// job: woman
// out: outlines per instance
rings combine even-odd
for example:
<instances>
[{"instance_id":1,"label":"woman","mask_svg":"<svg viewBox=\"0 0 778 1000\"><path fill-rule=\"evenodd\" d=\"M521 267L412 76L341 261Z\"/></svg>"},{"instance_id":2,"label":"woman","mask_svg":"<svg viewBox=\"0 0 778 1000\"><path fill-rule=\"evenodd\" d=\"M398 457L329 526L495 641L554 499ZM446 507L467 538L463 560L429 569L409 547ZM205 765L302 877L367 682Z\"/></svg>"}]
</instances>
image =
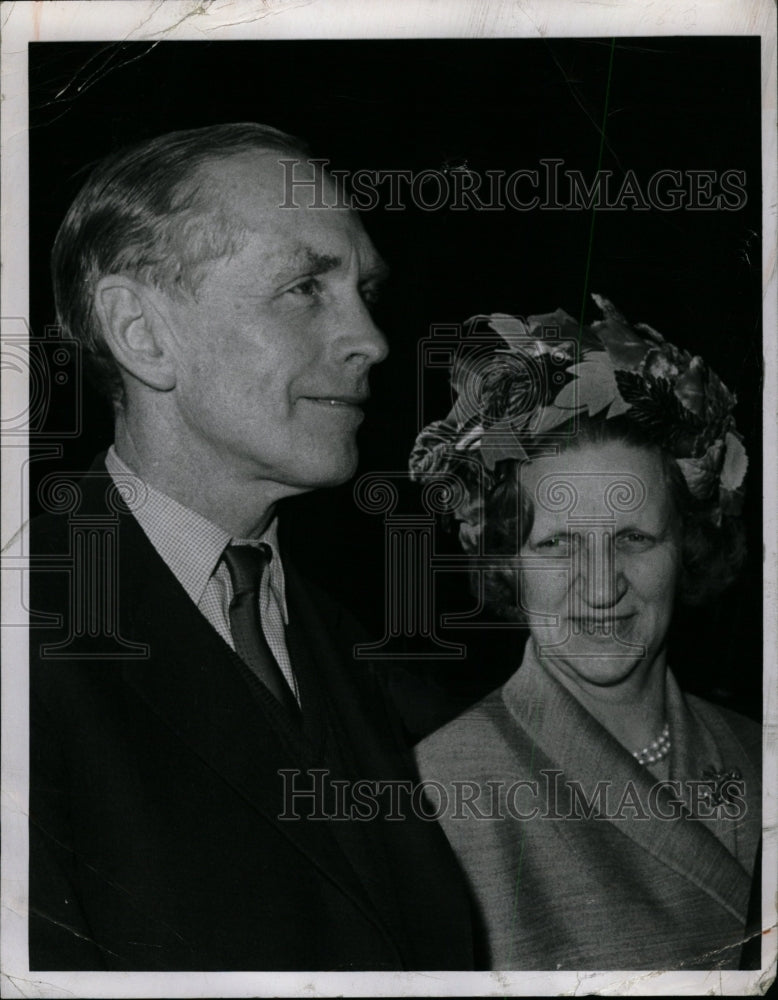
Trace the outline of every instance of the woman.
<instances>
[{"instance_id":1,"label":"woman","mask_svg":"<svg viewBox=\"0 0 778 1000\"><path fill-rule=\"evenodd\" d=\"M470 882L483 927L483 965L497 969L561 969L738 968L760 831L760 728L756 723L680 691L667 660L666 637L677 599L699 603L731 583L744 557L739 512L747 460L732 417L734 397L702 361L672 346L647 325L631 327L607 300L594 296L605 318L582 331L563 311L522 321L501 315L488 318L498 344L476 335L454 365L455 406L447 418L422 431L410 460L414 478L441 476L448 482L462 543L491 603L526 624L530 632L520 667L504 686L418 745L419 772Z\"/></svg>"}]
</instances>

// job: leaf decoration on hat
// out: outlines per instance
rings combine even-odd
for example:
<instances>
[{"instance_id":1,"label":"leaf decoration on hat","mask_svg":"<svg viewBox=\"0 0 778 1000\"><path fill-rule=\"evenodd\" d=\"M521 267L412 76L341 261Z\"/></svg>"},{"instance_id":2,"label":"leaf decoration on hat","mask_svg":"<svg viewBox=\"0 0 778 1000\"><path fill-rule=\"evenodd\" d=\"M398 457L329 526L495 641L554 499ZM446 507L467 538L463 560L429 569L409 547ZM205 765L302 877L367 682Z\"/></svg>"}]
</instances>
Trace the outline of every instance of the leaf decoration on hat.
<instances>
[{"instance_id":1,"label":"leaf decoration on hat","mask_svg":"<svg viewBox=\"0 0 778 1000\"><path fill-rule=\"evenodd\" d=\"M619 416L641 427L648 438L674 457L694 497L712 504L709 514L713 524L720 524L722 515L739 513L748 460L732 414L736 398L700 358L676 347L646 323L630 325L611 301L594 294L603 318L583 328L564 309L523 319L502 313L472 318L469 333L458 348L452 370L453 406L446 419L429 424L419 435L410 458L411 477L417 480L449 472L459 477L466 494L451 516L459 521L463 546L473 551L483 531L483 499L502 473L497 467L506 460L527 461L536 445L582 415L603 421Z\"/></svg>"},{"instance_id":2,"label":"leaf decoration on hat","mask_svg":"<svg viewBox=\"0 0 778 1000\"><path fill-rule=\"evenodd\" d=\"M686 408L676 395L672 384L668 379L617 370L614 374L620 396L630 407L629 416L643 427L654 440L668 449L677 457L691 457L699 450L698 439L704 427L704 421Z\"/></svg>"},{"instance_id":3,"label":"leaf decoration on hat","mask_svg":"<svg viewBox=\"0 0 778 1000\"><path fill-rule=\"evenodd\" d=\"M731 414L737 401L736 396L724 385L716 374L706 366L705 395L703 414L707 422L721 429L721 434L725 432L733 422Z\"/></svg>"},{"instance_id":4,"label":"leaf decoration on hat","mask_svg":"<svg viewBox=\"0 0 778 1000\"><path fill-rule=\"evenodd\" d=\"M481 449L482 458L487 469L493 470L497 462L507 459L526 461L528 456L521 442L519 434L513 426L510 421L503 421L493 425L485 432Z\"/></svg>"},{"instance_id":5,"label":"leaf decoration on hat","mask_svg":"<svg viewBox=\"0 0 778 1000\"><path fill-rule=\"evenodd\" d=\"M677 378L674 389L675 394L685 408L701 418L705 417L705 402L707 375L707 367L700 357L693 357L690 362L688 369Z\"/></svg>"},{"instance_id":6,"label":"leaf decoration on hat","mask_svg":"<svg viewBox=\"0 0 778 1000\"><path fill-rule=\"evenodd\" d=\"M720 440L713 443L702 457L694 458L680 458L676 460L683 474L690 492L697 498L703 500L711 496L714 491L721 467L724 455L724 443Z\"/></svg>"},{"instance_id":7,"label":"leaf decoration on hat","mask_svg":"<svg viewBox=\"0 0 778 1000\"><path fill-rule=\"evenodd\" d=\"M588 326L583 326L565 311L559 308L552 313L530 315L526 318L529 333L534 342L529 344L525 341L521 346L524 351L532 350L537 353L555 351L561 348L569 351L571 361L575 361L582 352L588 350L602 350L602 345ZM572 346L574 350L569 350L568 345Z\"/></svg>"},{"instance_id":8,"label":"leaf decoration on hat","mask_svg":"<svg viewBox=\"0 0 778 1000\"><path fill-rule=\"evenodd\" d=\"M569 421L576 411L568 408L562 409L552 403L540 410L538 418L532 425L532 432L536 435L541 435L549 433L568 421Z\"/></svg>"},{"instance_id":9,"label":"leaf decoration on hat","mask_svg":"<svg viewBox=\"0 0 778 1000\"><path fill-rule=\"evenodd\" d=\"M726 453L721 471L721 485L724 490L731 492L738 490L742 487L748 467L748 457L739 435L730 431L725 436Z\"/></svg>"},{"instance_id":10,"label":"leaf decoration on hat","mask_svg":"<svg viewBox=\"0 0 778 1000\"><path fill-rule=\"evenodd\" d=\"M508 314L496 313L489 316L489 326L502 338L509 348L516 350L521 349L522 344L527 342L529 334L528 326L521 318Z\"/></svg>"},{"instance_id":11,"label":"leaf decoration on hat","mask_svg":"<svg viewBox=\"0 0 778 1000\"><path fill-rule=\"evenodd\" d=\"M645 342L619 311L609 300L594 293L592 297L603 313L604 319L591 324L591 328L607 351L614 368L632 371L636 371L648 349Z\"/></svg>"},{"instance_id":12,"label":"leaf decoration on hat","mask_svg":"<svg viewBox=\"0 0 778 1000\"><path fill-rule=\"evenodd\" d=\"M667 345L671 347L660 332L656 330L648 324L643 322L634 323L634 329L640 332L641 336L648 341L650 341L657 345Z\"/></svg>"},{"instance_id":13,"label":"leaf decoration on hat","mask_svg":"<svg viewBox=\"0 0 778 1000\"><path fill-rule=\"evenodd\" d=\"M570 367L568 371L576 376L575 380L565 386L557 395L554 401L556 406L562 408L577 409L586 408L590 416L597 414L611 405L617 399L619 392L613 369L609 363L605 352L590 352L584 361Z\"/></svg>"}]
</instances>

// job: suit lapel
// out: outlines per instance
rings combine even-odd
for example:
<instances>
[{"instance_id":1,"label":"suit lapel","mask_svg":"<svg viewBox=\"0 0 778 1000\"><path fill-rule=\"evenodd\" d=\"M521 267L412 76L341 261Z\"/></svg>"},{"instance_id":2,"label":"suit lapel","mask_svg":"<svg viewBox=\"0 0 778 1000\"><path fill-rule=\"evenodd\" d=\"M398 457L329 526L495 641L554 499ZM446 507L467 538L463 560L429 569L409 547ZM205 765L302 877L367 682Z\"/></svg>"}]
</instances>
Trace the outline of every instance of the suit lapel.
<instances>
[{"instance_id":1,"label":"suit lapel","mask_svg":"<svg viewBox=\"0 0 778 1000\"><path fill-rule=\"evenodd\" d=\"M672 764L673 778L703 781L706 775L717 774L721 775L734 770L743 778L749 820L753 811L761 809L761 777L759 769L714 706L697 701L698 712L691 711L672 674L667 675L667 711L671 732L678 734L673 739ZM726 847L729 852L749 871L753 863L758 846L760 824L750 821L746 823L701 815L697 821L706 826ZM702 814L704 810L696 808L695 813Z\"/></svg>"},{"instance_id":2,"label":"suit lapel","mask_svg":"<svg viewBox=\"0 0 778 1000\"><path fill-rule=\"evenodd\" d=\"M598 781L609 781L608 807L603 818L653 856L693 883L739 919L745 917L750 881L746 872L711 830L689 815L675 820L630 819L633 813L625 809L624 818L616 819L613 814L627 786L631 786L645 809L656 781L578 702L575 698L539 664L529 641L522 666L503 688L503 697L507 708L545 757L563 772L561 781L578 781L591 799ZM667 816L673 815L673 791L664 786L655 794L657 807ZM671 721L674 742L688 721L676 702L676 713Z\"/></svg>"},{"instance_id":3,"label":"suit lapel","mask_svg":"<svg viewBox=\"0 0 778 1000\"><path fill-rule=\"evenodd\" d=\"M118 659L124 682L188 749L222 779L272 827L291 842L321 874L341 890L386 937L388 930L332 833L333 828L350 824L278 819L285 807L282 769L306 769L317 749L289 722L280 705L261 685L249 686L246 667L201 614L124 505L114 496L111 501L118 513L119 537L119 569L117 605L121 610L122 632L127 640L146 644L150 653L145 659ZM109 480L100 462L82 482L85 511L106 513L104 498ZM310 788L307 774L301 774L298 787Z\"/></svg>"},{"instance_id":4,"label":"suit lapel","mask_svg":"<svg viewBox=\"0 0 778 1000\"><path fill-rule=\"evenodd\" d=\"M355 683L345 684L344 657L350 656L347 649L339 650L335 641L343 610L323 595L314 603L293 565L285 563L290 626L287 636L291 661L298 679L303 710L303 735L319 757L331 761L343 778L374 780L388 777L387 762L376 750L376 733L370 731L368 706L361 705L361 692ZM402 942L406 936L395 907L389 905L394 896L394 887L389 876L390 867L383 842L384 821L380 818L371 823L335 822L330 828L361 886L370 896L384 918L392 922L392 935ZM359 758L354 756L354 748L359 748Z\"/></svg>"}]
</instances>

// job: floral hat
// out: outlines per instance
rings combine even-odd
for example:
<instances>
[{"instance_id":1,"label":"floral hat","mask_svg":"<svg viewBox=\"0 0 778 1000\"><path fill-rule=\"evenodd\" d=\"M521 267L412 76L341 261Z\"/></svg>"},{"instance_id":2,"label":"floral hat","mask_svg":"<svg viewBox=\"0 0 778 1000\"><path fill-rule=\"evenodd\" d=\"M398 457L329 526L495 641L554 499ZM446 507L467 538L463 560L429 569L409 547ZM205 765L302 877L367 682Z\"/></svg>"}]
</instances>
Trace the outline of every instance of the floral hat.
<instances>
[{"instance_id":1,"label":"floral hat","mask_svg":"<svg viewBox=\"0 0 778 1000\"><path fill-rule=\"evenodd\" d=\"M474 548L480 535L484 497L499 479L497 463L505 459L528 461L528 449L570 433L571 420L581 413L604 419L622 416L640 426L646 434L675 459L694 498L711 503L711 520L720 525L722 514L737 515L741 510L748 459L731 414L737 399L699 357L678 349L647 324L630 325L608 300L594 294L603 318L583 328L563 310L522 319L504 314L473 318L470 324L486 324L490 337L465 343L453 363L452 384L457 397L448 416L425 427L418 436L409 461L412 480L420 481L449 472L456 475L465 488L453 514L460 523L460 538L466 550Z\"/></svg>"}]
</instances>

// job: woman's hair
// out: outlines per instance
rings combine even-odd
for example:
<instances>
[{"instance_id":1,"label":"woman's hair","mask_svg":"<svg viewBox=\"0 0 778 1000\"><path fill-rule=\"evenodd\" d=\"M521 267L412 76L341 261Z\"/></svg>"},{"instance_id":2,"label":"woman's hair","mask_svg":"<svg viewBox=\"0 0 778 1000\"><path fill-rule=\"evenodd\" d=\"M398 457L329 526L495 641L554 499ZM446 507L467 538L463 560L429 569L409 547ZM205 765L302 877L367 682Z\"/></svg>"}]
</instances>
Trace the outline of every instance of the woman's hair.
<instances>
[{"instance_id":1,"label":"woman's hair","mask_svg":"<svg viewBox=\"0 0 778 1000\"><path fill-rule=\"evenodd\" d=\"M702 501L692 497L682 473L672 456L652 442L640 426L622 416L605 420L580 417L577 426L556 439L562 451L584 446L616 441L657 452L661 458L666 486L680 524L681 544L681 567L676 598L686 605L701 605L719 595L735 580L743 566L746 553L744 528L741 519L723 514L716 520L716 500ZM510 459L499 465L499 481L486 497L484 508L484 552L488 554L517 555L534 523L531 497L521 486L521 462ZM518 575L515 571L495 569L475 571L471 574L471 582L476 588L479 574L483 577L484 598L488 608L502 618L515 621L523 620L518 590Z\"/></svg>"},{"instance_id":2,"label":"woman's hair","mask_svg":"<svg viewBox=\"0 0 778 1000\"><path fill-rule=\"evenodd\" d=\"M126 273L170 292L187 289L194 293L203 264L235 251L242 235L239 224L222 212L213 211L213 201L197 182L199 170L205 163L249 151L276 151L299 157L307 155L306 147L298 140L271 127L253 123L230 123L166 134L119 151L98 164L72 204L58 232L52 253L52 275L57 316L65 334L81 342L90 375L98 388L117 402L124 398L121 374L105 341L93 306L97 280L107 274Z\"/></svg>"}]
</instances>

